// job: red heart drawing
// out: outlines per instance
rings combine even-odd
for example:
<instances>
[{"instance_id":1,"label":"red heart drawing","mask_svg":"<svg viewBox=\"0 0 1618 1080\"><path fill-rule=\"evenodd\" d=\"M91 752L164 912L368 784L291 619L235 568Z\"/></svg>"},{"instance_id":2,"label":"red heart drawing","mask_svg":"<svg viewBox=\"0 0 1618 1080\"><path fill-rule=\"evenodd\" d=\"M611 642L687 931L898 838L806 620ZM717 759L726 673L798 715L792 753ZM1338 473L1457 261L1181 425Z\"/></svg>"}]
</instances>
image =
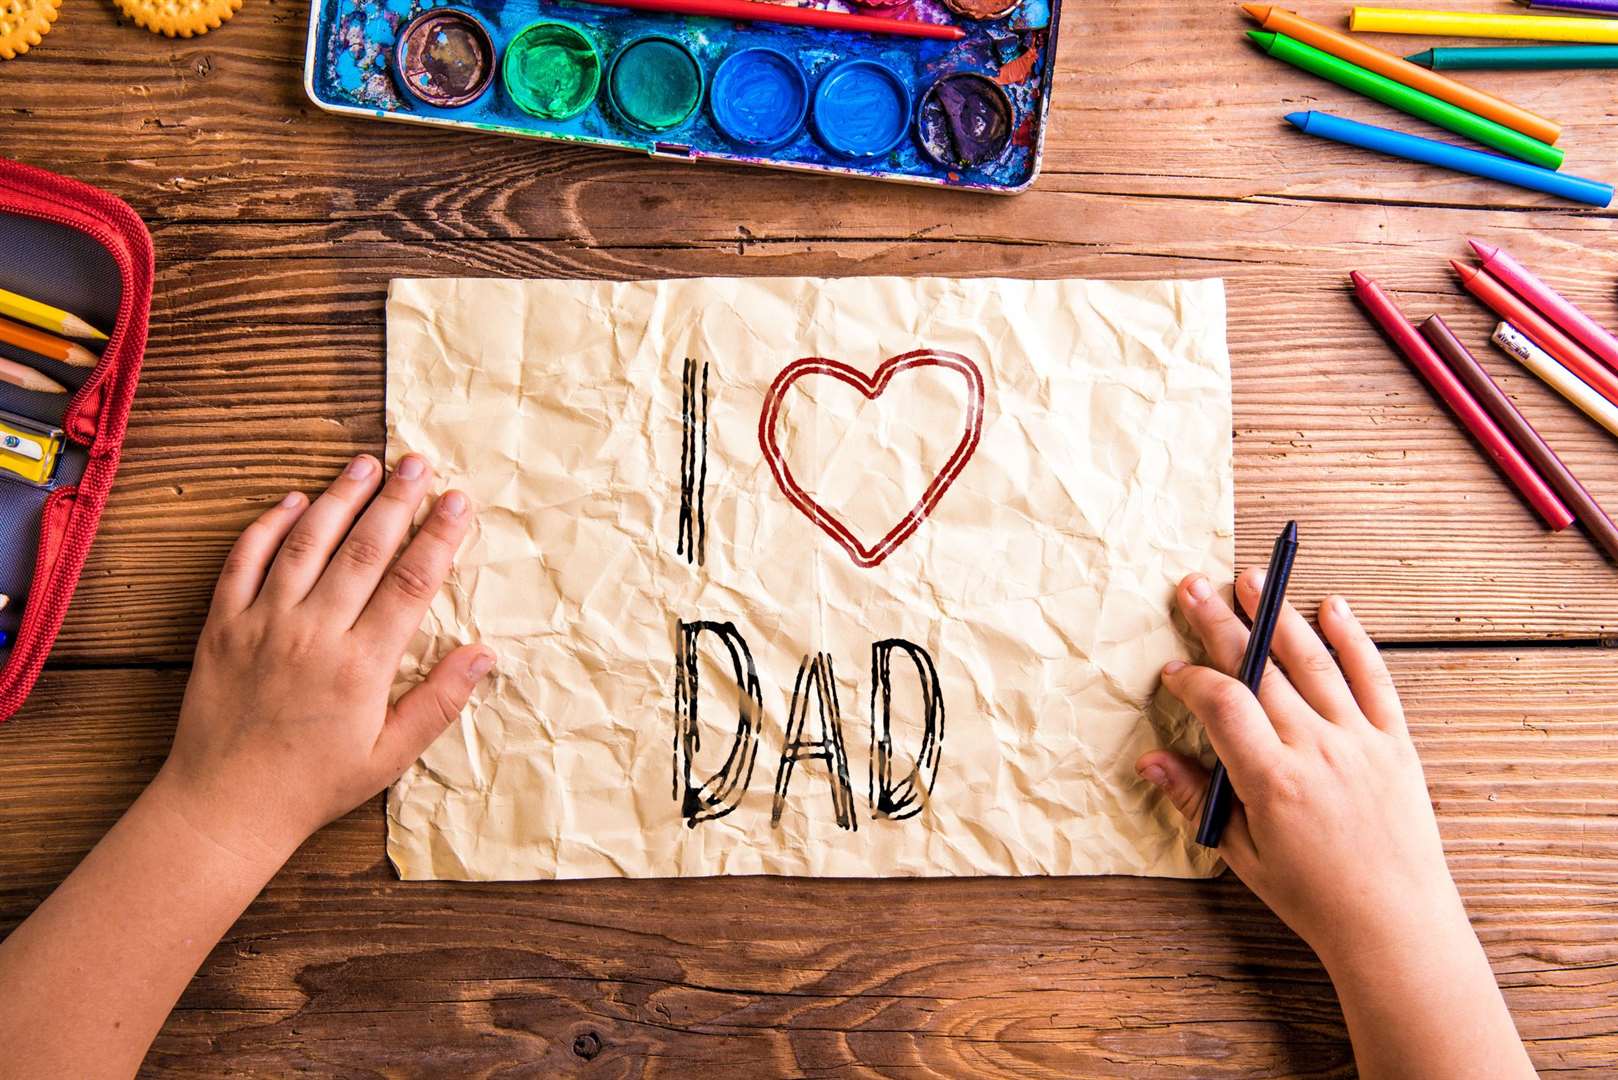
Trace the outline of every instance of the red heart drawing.
<instances>
[{"instance_id":1,"label":"red heart drawing","mask_svg":"<svg viewBox=\"0 0 1618 1080\"><path fill-rule=\"evenodd\" d=\"M845 549L856 564L864 569L878 565L914 533L963 469L978 444L982 430L985 392L983 376L973 361L959 354L930 350L918 350L886 359L871 377L842 362L816 357L802 358L790 364L777 375L766 395L759 423L759 443L775 479L789 501ZM796 482L787 465L775 434L786 391L798 380L814 374L833 377L857 389L869 401L882 395L895 375L917 367L941 367L962 374L969 389L965 430L949 459L930 482L917 504L874 545L866 547L843 522L821 505Z\"/></svg>"}]
</instances>

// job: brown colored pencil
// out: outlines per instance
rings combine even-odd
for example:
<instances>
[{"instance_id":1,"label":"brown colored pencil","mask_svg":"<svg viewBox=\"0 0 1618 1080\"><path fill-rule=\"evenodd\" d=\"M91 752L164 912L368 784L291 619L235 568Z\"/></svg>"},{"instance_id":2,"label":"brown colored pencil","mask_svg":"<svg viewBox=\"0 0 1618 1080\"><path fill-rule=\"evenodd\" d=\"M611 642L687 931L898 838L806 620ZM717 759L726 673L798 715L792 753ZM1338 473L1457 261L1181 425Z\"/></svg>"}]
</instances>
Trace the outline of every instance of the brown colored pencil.
<instances>
[{"instance_id":1,"label":"brown colored pencil","mask_svg":"<svg viewBox=\"0 0 1618 1080\"><path fill-rule=\"evenodd\" d=\"M59 394L68 394L68 388L30 367L5 358L0 357L0 381L36 392Z\"/></svg>"},{"instance_id":2,"label":"brown colored pencil","mask_svg":"<svg viewBox=\"0 0 1618 1080\"><path fill-rule=\"evenodd\" d=\"M1618 528L1583 485L1510 400L1476 359L1437 314L1420 323L1421 332L1456 376L1530 461L1549 485L1574 513L1597 544L1618 562Z\"/></svg>"}]
</instances>

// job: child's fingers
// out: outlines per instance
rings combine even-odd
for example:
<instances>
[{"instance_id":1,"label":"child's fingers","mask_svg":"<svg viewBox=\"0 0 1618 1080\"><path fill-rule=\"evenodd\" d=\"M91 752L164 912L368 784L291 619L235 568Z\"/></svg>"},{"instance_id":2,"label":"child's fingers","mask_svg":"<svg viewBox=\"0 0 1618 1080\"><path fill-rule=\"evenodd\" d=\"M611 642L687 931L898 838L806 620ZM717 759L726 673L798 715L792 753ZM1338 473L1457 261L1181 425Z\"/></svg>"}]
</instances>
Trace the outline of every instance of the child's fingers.
<instances>
[{"instance_id":1,"label":"child's fingers","mask_svg":"<svg viewBox=\"0 0 1618 1080\"><path fill-rule=\"evenodd\" d=\"M1199 821L1211 775L1198 763L1180 754L1164 750L1153 750L1142 756L1136 763L1137 773L1160 790L1183 817L1191 821Z\"/></svg>"},{"instance_id":2,"label":"child's fingers","mask_svg":"<svg viewBox=\"0 0 1618 1080\"><path fill-rule=\"evenodd\" d=\"M1159 789L1186 820L1196 825L1200 820L1210 781L1210 774L1199 762L1173 751L1155 750L1142 755L1135 766L1138 774ZM1238 803L1221 838L1220 851L1240 876L1251 863L1252 847L1243 810Z\"/></svg>"},{"instance_id":3,"label":"child's fingers","mask_svg":"<svg viewBox=\"0 0 1618 1080\"><path fill-rule=\"evenodd\" d=\"M275 554L308 505L308 499L300 492L291 492L274 507L262 514L244 530L226 557L213 596L213 611L225 615L234 615L246 609L256 599Z\"/></svg>"},{"instance_id":4,"label":"child's fingers","mask_svg":"<svg viewBox=\"0 0 1618 1080\"><path fill-rule=\"evenodd\" d=\"M1337 651L1342 669L1359 707L1372 724L1388 732L1403 734L1406 730L1404 714L1393 680L1380 653L1342 597L1333 595L1322 602L1319 619L1327 638Z\"/></svg>"},{"instance_id":5,"label":"child's fingers","mask_svg":"<svg viewBox=\"0 0 1618 1080\"><path fill-rule=\"evenodd\" d=\"M431 484L432 470L423 457L414 454L405 456L345 538L305 601L317 605L327 619L344 627L352 626L374 593L381 578L396 555Z\"/></svg>"},{"instance_id":6,"label":"child's fingers","mask_svg":"<svg viewBox=\"0 0 1618 1080\"><path fill-rule=\"evenodd\" d=\"M390 779L397 778L461 713L477 684L492 670L495 660L494 653L484 646L463 646L440 660L421 683L405 693L392 708L376 743L375 751L388 770Z\"/></svg>"},{"instance_id":7,"label":"child's fingers","mask_svg":"<svg viewBox=\"0 0 1618 1080\"><path fill-rule=\"evenodd\" d=\"M1239 670L1249 637L1248 629L1219 595L1204 575L1191 575L1182 582L1179 592L1179 607L1207 650L1214 664L1221 672L1233 676ZM1287 680L1285 674L1273 665L1266 665L1257 696L1282 739L1290 742L1302 737L1314 717L1307 705Z\"/></svg>"},{"instance_id":8,"label":"child's fingers","mask_svg":"<svg viewBox=\"0 0 1618 1080\"><path fill-rule=\"evenodd\" d=\"M1224 762L1239 790L1242 775L1259 768L1282 751L1282 741L1257 699L1239 682L1210 668L1183 664L1177 661L1166 666L1163 673L1164 686L1185 704L1205 727L1216 752Z\"/></svg>"},{"instance_id":9,"label":"child's fingers","mask_svg":"<svg viewBox=\"0 0 1618 1080\"><path fill-rule=\"evenodd\" d=\"M385 652L395 660L418 628L431 601L451 569L454 557L470 526L470 502L464 493L452 490L441 497L405 549L383 575L354 628L380 643Z\"/></svg>"},{"instance_id":10,"label":"child's fingers","mask_svg":"<svg viewBox=\"0 0 1618 1080\"><path fill-rule=\"evenodd\" d=\"M1336 662L1313 629L1290 602L1283 602L1272 642L1272 652L1283 667L1289 682L1319 715L1335 722L1350 722L1360 718L1360 711ZM1236 584L1237 596L1250 617L1255 615L1261 601L1265 572L1255 568L1243 573Z\"/></svg>"},{"instance_id":11,"label":"child's fingers","mask_svg":"<svg viewBox=\"0 0 1618 1080\"><path fill-rule=\"evenodd\" d=\"M314 502L285 539L265 581L264 592L266 599L284 608L300 602L320 578L338 544L347 533L359 511L375 492L381 475L381 465L370 455L359 455L344 470Z\"/></svg>"}]
</instances>

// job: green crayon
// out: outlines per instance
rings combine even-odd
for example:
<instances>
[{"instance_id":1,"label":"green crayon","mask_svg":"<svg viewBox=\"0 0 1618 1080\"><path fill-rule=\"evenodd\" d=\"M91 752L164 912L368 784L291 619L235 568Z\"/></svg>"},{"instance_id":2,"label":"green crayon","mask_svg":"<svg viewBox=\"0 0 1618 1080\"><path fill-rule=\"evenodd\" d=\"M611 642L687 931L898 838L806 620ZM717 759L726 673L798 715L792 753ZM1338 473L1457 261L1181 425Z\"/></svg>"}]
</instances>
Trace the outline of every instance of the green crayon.
<instances>
[{"instance_id":1,"label":"green crayon","mask_svg":"<svg viewBox=\"0 0 1618 1080\"><path fill-rule=\"evenodd\" d=\"M1451 47L1434 48L1405 57L1412 63L1435 70L1556 70L1618 68L1618 45L1582 45Z\"/></svg>"},{"instance_id":2,"label":"green crayon","mask_svg":"<svg viewBox=\"0 0 1618 1080\"><path fill-rule=\"evenodd\" d=\"M1282 34L1262 31L1249 31L1248 36L1271 56L1419 118L1536 165L1554 170L1561 167L1565 156L1561 150L1454 105L1348 62Z\"/></svg>"}]
</instances>

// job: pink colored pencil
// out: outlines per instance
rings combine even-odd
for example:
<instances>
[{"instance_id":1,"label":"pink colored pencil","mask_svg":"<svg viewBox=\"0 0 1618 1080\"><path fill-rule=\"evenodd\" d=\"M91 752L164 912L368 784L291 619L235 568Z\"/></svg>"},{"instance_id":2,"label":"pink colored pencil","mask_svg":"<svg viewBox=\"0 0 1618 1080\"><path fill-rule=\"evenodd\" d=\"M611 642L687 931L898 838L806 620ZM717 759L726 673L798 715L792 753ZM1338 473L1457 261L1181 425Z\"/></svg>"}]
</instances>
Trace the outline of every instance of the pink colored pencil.
<instances>
[{"instance_id":1,"label":"pink colored pencil","mask_svg":"<svg viewBox=\"0 0 1618 1080\"><path fill-rule=\"evenodd\" d=\"M639 10L655 11L742 21L768 22L945 40L961 40L966 35L960 27L902 19L832 11L757 0L584 0L589 3Z\"/></svg>"},{"instance_id":2,"label":"pink colored pencil","mask_svg":"<svg viewBox=\"0 0 1618 1080\"><path fill-rule=\"evenodd\" d=\"M1565 529L1576 519L1522 454L1376 282L1358 271L1350 274L1355 294L1369 317L1381 328L1416 372L1450 410L1522 496L1554 532Z\"/></svg>"},{"instance_id":3,"label":"pink colored pencil","mask_svg":"<svg viewBox=\"0 0 1618 1080\"><path fill-rule=\"evenodd\" d=\"M1530 303L1562 330L1597 356L1611 368L1618 371L1618 339L1574 304L1558 293L1502 249L1471 239L1469 244L1483 261L1482 267Z\"/></svg>"}]
</instances>

